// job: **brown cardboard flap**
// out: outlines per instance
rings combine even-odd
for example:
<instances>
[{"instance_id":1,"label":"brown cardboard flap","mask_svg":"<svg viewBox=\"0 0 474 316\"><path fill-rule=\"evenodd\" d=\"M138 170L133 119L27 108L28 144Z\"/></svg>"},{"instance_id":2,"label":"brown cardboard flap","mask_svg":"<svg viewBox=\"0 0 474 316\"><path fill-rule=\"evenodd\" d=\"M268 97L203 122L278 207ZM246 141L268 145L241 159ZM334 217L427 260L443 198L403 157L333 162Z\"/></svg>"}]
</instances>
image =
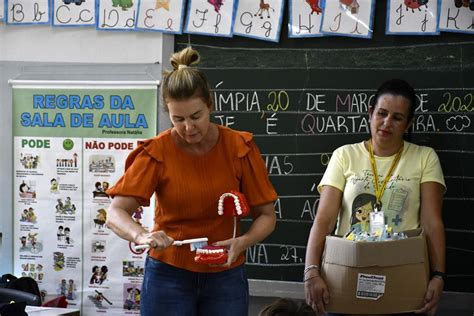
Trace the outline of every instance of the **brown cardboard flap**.
<instances>
[{"instance_id":1,"label":"brown cardboard flap","mask_svg":"<svg viewBox=\"0 0 474 316\"><path fill-rule=\"evenodd\" d=\"M413 236L406 239L392 241L372 242L355 242L339 237L327 236L323 260L327 263L351 267L392 266L425 262L425 239L420 230L406 231L408 236Z\"/></svg>"}]
</instances>

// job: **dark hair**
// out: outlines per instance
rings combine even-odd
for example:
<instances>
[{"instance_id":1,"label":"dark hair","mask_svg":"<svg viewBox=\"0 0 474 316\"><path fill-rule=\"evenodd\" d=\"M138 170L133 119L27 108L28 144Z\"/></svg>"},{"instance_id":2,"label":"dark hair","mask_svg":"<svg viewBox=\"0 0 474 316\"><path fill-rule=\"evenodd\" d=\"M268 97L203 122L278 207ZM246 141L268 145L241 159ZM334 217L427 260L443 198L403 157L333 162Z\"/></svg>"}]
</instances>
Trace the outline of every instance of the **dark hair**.
<instances>
[{"instance_id":1,"label":"dark hair","mask_svg":"<svg viewBox=\"0 0 474 316\"><path fill-rule=\"evenodd\" d=\"M178 52L173 54L170 60L173 70L164 72L163 75L162 94L164 107L166 111L168 111L167 100L171 99L179 101L189 99L193 97L200 97L208 106L212 111L213 103L209 83L204 73L196 67L190 67L198 64L200 60L200 56L198 52L190 47L188 47Z\"/></svg>"},{"instance_id":2,"label":"dark hair","mask_svg":"<svg viewBox=\"0 0 474 316\"><path fill-rule=\"evenodd\" d=\"M358 222L358 221L355 217L356 210L361 207L370 202L373 210L376 203L376 199L375 195L368 193L363 193L361 194L360 194L353 200L351 212L352 212L351 217L351 225L352 225Z\"/></svg>"},{"instance_id":3,"label":"dark hair","mask_svg":"<svg viewBox=\"0 0 474 316\"><path fill-rule=\"evenodd\" d=\"M26 187L28 192L29 187L26 183L22 182L24 183L20 184L19 189L19 191L24 193L23 189Z\"/></svg>"},{"instance_id":4,"label":"dark hair","mask_svg":"<svg viewBox=\"0 0 474 316\"><path fill-rule=\"evenodd\" d=\"M374 206L376 202L376 198L373 194L367 193L361 193L363 194L359 194L353 201L352 205L352 209L354 210L370 202L372 206Z\"/></svg>"},{"instance_id":5,"label":"dark hair","mask_svg":"<svg viewBox=\"0 0 474 316\"><path fill-rule=\"evenodd\" d=\"M401 79L392 79L383 83L378 89L375 96L373 106L377 104L378 100L382 95L389 94L397 96L402 96L406 98L410 102L409 109L409 113L408 122L413 118L416 106L416 94L414 88L407 82Z\"/></svg>"},{"instance_id":6,"label":"dark hair","mask_svg":"<svg viewBox=\"0 0 474 316\"><path fill-rule=\"evenodd\" d=\"M307 304L304 301L286 298L280 298L264 308L259 312L259 316L315 316L316 314L314 310Z\"/></svg>"}]
</instances>

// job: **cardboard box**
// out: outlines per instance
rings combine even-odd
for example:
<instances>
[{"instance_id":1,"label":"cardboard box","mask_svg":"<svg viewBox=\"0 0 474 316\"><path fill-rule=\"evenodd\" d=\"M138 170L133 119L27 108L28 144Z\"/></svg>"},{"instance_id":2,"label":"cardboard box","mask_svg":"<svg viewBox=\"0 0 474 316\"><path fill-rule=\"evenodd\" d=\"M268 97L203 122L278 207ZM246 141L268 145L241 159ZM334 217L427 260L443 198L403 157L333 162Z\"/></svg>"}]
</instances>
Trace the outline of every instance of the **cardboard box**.
<instances>
[{"instance_id":1,"label":"cardboard box","mask_svg":"<svg viewBox=\"0 0 474 316\"><path fill-rule=\"evenodd\" d=\"M377 314L409 312L422 307L429 278L429 261L425 238L421 229L404 232L410 237L402 240L377 242L355 242L340 237L332 236L326 237L325 249L322 257L321 273L328 286L330 295L330 303L325 310L330 312L352 314Z\"/></svg>"}]
</instances>

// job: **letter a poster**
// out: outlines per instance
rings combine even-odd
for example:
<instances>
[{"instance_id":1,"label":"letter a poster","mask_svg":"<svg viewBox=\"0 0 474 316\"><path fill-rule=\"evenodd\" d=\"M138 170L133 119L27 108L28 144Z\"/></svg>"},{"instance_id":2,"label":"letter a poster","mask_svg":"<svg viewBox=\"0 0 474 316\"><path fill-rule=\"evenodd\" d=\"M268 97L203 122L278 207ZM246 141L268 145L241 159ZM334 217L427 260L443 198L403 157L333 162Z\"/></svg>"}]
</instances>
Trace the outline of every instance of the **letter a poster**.
<instances>
[{"instance_id":1,"label":"letter a poster","mask_svg":"<svg viewBox=\"0 0 474 316\"><path fill-rule=\"evenodd\" d=\"M107 212L111 199L106 193L107 188L115 183L123 173L126 158L141 140L155 136L157 111L157 83L135 84L103 84L77 85L54 83L37 85L28 82L14 83L12 92L13 100L13 135L14 139L13 176L13 206L14 256L14 272L16 276L30 276L37 281L46 301L62 295L67 298L68 307L80 309L82 315L139 315L140 295L146 252L134 250L133 245L117 236L106 226ZM133 219L148 230L152 228L153 208L137 209L132 215Z\"/></svg>"}]
</instances>

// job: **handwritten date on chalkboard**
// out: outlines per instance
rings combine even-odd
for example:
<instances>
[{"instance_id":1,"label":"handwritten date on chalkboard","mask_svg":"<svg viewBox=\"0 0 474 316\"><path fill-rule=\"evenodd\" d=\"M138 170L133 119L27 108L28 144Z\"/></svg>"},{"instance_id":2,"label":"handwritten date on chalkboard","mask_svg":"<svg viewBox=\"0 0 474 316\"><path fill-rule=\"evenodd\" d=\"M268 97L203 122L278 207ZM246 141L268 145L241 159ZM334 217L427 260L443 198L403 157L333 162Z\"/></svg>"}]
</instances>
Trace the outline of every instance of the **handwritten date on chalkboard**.
<instances>
[{"instance_id":1,"label":"handwritten date on chalkboard","mask_svg":"<svg viewBox=\"0 0 474 316\"><path fill-rule=\"evenodd\" d=\"M250 247L246 250L247 264L251 265L268 266L299 266L304 263L304 255L305 247L293 245L265 244L261 243Z\"/></svg>"}]
</instances>

